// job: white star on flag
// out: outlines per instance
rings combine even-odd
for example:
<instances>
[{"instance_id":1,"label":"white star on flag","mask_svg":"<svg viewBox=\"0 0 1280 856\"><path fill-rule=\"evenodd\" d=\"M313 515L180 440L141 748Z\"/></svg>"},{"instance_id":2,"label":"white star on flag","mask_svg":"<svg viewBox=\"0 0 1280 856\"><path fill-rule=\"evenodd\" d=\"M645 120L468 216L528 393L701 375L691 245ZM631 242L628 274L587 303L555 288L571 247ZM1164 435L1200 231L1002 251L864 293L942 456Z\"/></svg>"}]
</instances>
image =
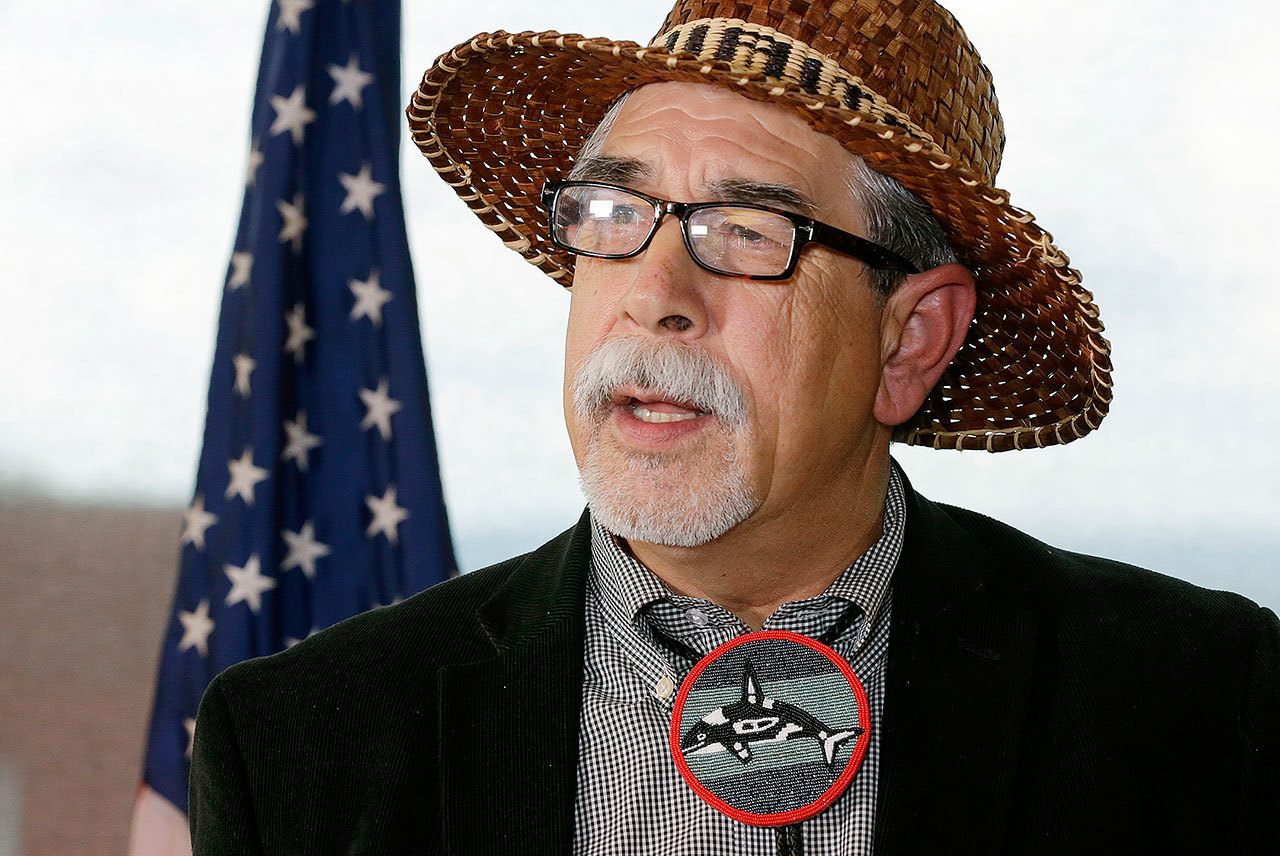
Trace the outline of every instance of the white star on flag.
<instances>
[{"instance_id":1,"label":"white star on flag","mask_svg":"<svg viewBox=\"0 0 1280 856\"><path fill-rule=\"evenodd\" d=\"M191 542L198 550L203 550L205 545L205 532L219 520L217 516L205 510L203 494L197 494L192 504L183 514L185 523L181 538L181 546Z\"/></svg>"},{"instance_id":2,"label":"white star on flag","mask_svg":"<svg viewBox=\"0 0 1280 856\"><path fill-rule=\"evenodd\" d=\"M193 718L185 718L183 722L187 733L187 743L185 753L186 758L190 759L192 756L196 725L196 720Z\"/></svg>"},{"instance_id":3,"label":"white star on flag","mask_svg":"<svg viewBox=\"0 0 1280 856\"><path fill-rule=\"evenodd\" d=\"M321 445L323 441L319 436L308 432L306 411L299 411L297 418L294 422L285 421L284 426L287 436L287 445L281 456L283 460L291 460L295 461L300 471L306 472L308 468L308 454L310 450Z\"/></svg>"},{"instance_id":4,"label":"white star on flag","mask_svg":"<svg viewBox=\"0 0 1280 856\"><path fill-rule=\"evenodd\" d=\"M374 212L374 199L386 191L386 185L372 180L370 164L365 163L356 175L339 173L339 179L347 194L340 207L340 212L344 214L359 209L366 219L372 220Z\"/></svg>"},{"instance_id":5,"label":"white star on flag","mask_svg":"<svg viewBox=\"0 0 1280 856\"><path fill-rule=\"evenodd\" d=\"M304 197L302 193L297 192L292 203L280 199L275 203L283 219L283 225L277 239L282 243L292 241L295 254L300 251L304 233L309 225L304 212Z\"/></svg>"},{"instance_id":6,"label":"white star on flag","mask_svg":"<svg viewBox=\"0 0 1280 856\"><path fill-rule=\"evenodd\" d=\"M356 299L350 314L350 320L355 321L362 317L368 317L376 327L382 324L382 307L394 297L393 293L380 287L380 273L375 269L370 274L368 279L364 281L353 279L349 280L349 287Z\"/></svg>"},{"instance_id":7,"label":"white star on flag","mask_svg":"<svg viewBox=\"0 0 1280 856\"><path fill-rule=\"evenodd\" d=\"M348 101L357 109L362 108L362 90L374 81L374 75L358 68L358 57L353 53L345 67L334 64L327 65L328 72L335 82L335 86L329 98L329 104L337 104L344 100Z\"/></svg>"},{"instance_id":8,"label":"white star on flag","mask_svg":"<svg viewBox=\"0 0 1280 856\"><path fill-rule=\"evenodd\" d=\"M373 517L366 531L366 537L372 538L379 533L384 534L392 544L398 544L397 526L409 516L409 512L397 504L396 488L390 485L381 498L370 495L366 496L366 503Z\"/></svg>"},{"instance_id":9,"label":"white star on flag","mask_svg":"<svg viewBox=\"0 0 1280 856\"><path fill-rule=\"evenodd\" d=\"M251 383L250 378L251 374L256 368L256 361L247 354L239 354L233 357L234 368L236 376L234 386L236 392L244 397L249 397L251 393Z\"/></svg>"},{"instance_id":10,"label":"white star on flag","mask_svg":"<svg viewBox=\"0 0 1280 856\"><path fill-rule=\"evenodd\" d=\"M372 426L376 425L383 439L390 440L392 432L390 421L391 417L401 409L401 402L389 397L389 380L384 376L380 380L376 390L363 389L359 390L359 396L367 409L366 414L361 423L361 428L367 430Z\"/></svg>"},{"instance_id":11,"label":"white star on flag","mask_svg":"<svg viewBox=\"0 0 1280 856\"><path fill-rule=\"evenodd\" d=\"M225 495L225 499L230 499L238 494L247 504L253 504L255 485L269 477L268 471L253 464L251 448L246 448L239 459L233 459L228 462L228 467L230 479Z\"/></svg>"},{"instance_id":12,"label":"white star on flag","mask_svg":"<svg viewBox=\"0 0 1280 856\"><path fill-rule=\"evenodd\" d=\"M230 606L242 602L246 602L252 612L257 613L261 607L261 597L263 593L276 587L276 580L262 575L258 555L253 553L243 567L225 564L224 571L233 584L225 599L225 605Z\"/></svg>"},{"instance_id":13,"label":"white star on flag","mask_svg":"<svg viewBox=\"0 0 1280 856\"><path fill-rule=\"evenodd\" d=\"M233 252L231 259L232 271L227 283L227 289L234 291L249 283L254 260L253 254L248 252Z\"/></svg>"},{"instance_id":14,"label":"white star on flag","mask_svg":"<svg viewBox=\"0 0 1280 856\"><path fill-rule=\"evenodd\" d=\"M315 331L307 325L305 318L305 305L299 301L294 307L292 311L286 314L285 318L288 328L288 335L284 350L293 355L297 364L301 364L304 360L306 343L315 338Z\"/></svg>"},{"instance_id":15,"label":"white star on flag","mask_svg":"<svg viewBox=\"0 0 1280 856\"><path fill-rule=\"evenodd\" d=\"M178 611L178 617L184 629L183 636L179 643L179 652L195 647L201 657L207 657L208 651L207 644L209 636L215 627L215 622L209 617L209 603L207 599L201 601L194 612Z\"/></svg>"},{"instance_id":16,"label":"white star on flag","mask_svg":"<svg viewBox=\"0 0 1280 856\"><path fill-rule=\"evenodd\" d=\"M253 142L248 158L245 183L247 188L253 188L256 183L256 173L266 158L259 148L259 142L256 138Z\"/></svg>"},{"instance_id":17,"label":"white star on flag","mask_svg":"<svg viewBox=\"0 0 1280 856\"><path fill-rule=\"evenodd\" d=\"M305 87L297 86L289 96L271 95L270 102L276 114L268 133L274 136L289 130L295 145L299 145L303 142L305 126L315 120L316 113L305 105Z\"/></svg>"},{"instance_id":18,"label":"white star on flag","mask_svg":"<svg viewBox=\"0 0 1280 856\"><path fill-rule=\"evenodd\" d=\"M329 555L331 551L329 546L315 540L314 525L309 521L296 533L286 529L281 532L288 548L288 554L281 564L283 570L287 571L296 567L301 569L308 579L314 578L316 560Z\"/></svg>"},{"instance_id":19,"label":"white star on flag","mask_svg":"<svg viewBox=\"0 0 1280 856\"><path fill-rule=\"evenodd\" d=\"M287 29L295 35L299 34L301 25L300 17L301 13L314 7L314 0L278 0L279 12L277 23L277 29Z\"/></svg>"}]
</instances>

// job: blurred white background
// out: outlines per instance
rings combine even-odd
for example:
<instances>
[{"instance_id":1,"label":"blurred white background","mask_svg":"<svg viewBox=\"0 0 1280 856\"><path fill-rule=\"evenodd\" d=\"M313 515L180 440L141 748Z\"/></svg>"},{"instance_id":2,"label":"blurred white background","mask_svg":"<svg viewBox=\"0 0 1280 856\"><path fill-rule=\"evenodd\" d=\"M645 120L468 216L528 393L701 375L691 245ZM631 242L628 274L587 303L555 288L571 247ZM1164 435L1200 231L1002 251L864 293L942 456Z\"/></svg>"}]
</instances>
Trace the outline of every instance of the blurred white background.
<instances>
[{"instance_id":1,"label":"blurred white background","mask_svg":"<svg viewBox=\"0 0 1280 856\"><path fill-rule=\"evenodd\" d=\"M1095 294L1114 346L1116 402L1101 431L1067 448L997 455L906 450L896 452L919 489L931 497L978 509L1067 548L1109 555L1280 606L1273 556L1280 545L1280 450L1271 433L1280 423L1276 286L1271 255L1280 236L1274 142L1280 134L1280 17L1273 2L1235 0L1214 4L1144 0L949 0L994 74L1010 137L999 183L1056 235ZM216 313L242 193L250 107L267 3L261 0L202 3L9 0L0 4L0 69L6 82L0 256L0 496L177 507L189 499L197 460ZM470 569L536 545L572 523L583 505L560 413L562 332L568 296L482 229L405 138L403 153L406 201L446 493L462 566ZM591 3L578 0L429 2L405 6L404 98L436 55L481 30L557 29L649 41L669 7L665 2Z\"/></svg>"}]
</instances>

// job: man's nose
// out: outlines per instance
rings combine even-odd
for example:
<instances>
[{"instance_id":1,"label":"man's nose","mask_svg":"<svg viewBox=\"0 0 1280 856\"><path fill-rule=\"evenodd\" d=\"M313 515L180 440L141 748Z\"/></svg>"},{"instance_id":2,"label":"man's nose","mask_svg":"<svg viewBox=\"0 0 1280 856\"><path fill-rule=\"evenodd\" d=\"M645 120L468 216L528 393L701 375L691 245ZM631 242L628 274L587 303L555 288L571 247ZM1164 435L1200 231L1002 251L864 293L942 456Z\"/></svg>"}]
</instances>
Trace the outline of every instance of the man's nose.
<instances>
[{"instance_id":1,"label":"man's nose","mask_svg":"<svg viewBox=\"0 0 1280 856\"><path fill-rule=\"evenodd\" d=\"M672 336L684 340L695 339L706 331L708 318L703 281L709 276L690 257L684 245L678 218L667 215L644 253L624 265L625 275L632 278L618 305L619 318L630 321L653 336Z\"/></svg>"}]
</instances>

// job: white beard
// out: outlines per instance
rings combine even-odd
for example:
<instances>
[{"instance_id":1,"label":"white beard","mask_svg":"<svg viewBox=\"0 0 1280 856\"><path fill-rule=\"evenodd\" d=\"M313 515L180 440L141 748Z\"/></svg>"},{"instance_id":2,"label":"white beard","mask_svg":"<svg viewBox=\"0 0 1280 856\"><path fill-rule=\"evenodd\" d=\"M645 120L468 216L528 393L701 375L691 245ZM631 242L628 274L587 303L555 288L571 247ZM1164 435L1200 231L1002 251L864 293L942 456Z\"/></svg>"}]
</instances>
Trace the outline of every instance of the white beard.
<instances>
[{"instance_id":1,"label":"white beard","mask_svg":"<svg viewBox=\"0 0 1280 856\"><path fill-rule=\"evenodd\" d=\"M627 539L669 546L696 547L716 539L753 514L759 506L734 445L730 442L714 470L705 458L696 459L692 469L703 471L703 478L689 478L689 470L680 466L679 455L647 454L607 447L602 424L592 434L580 473L580 483L593 516L610 532Z\"/></svg>"},{"instance_id":2,"label":"white beard","mask_svg":"<svg viewBox=\"0 0 1280 856\"><path fill-rule=\"evenodd\" d=\"M749 437L748 407L744 394L727 370L698 349L669 343L622 337L604 342L577 367L573 380L573 410L582 425L591 426L580 471L580 482L593 516L607 529L624 538L662 545L692 547L714 540L751 515L759 506L741 459L740 444ZM704 426L698 441L682 440L679 451L646 453L623 448L612 441L610 423L613 391L627 384L659 390L710 415L715 423Z\"/></svg>"}]
</instances>

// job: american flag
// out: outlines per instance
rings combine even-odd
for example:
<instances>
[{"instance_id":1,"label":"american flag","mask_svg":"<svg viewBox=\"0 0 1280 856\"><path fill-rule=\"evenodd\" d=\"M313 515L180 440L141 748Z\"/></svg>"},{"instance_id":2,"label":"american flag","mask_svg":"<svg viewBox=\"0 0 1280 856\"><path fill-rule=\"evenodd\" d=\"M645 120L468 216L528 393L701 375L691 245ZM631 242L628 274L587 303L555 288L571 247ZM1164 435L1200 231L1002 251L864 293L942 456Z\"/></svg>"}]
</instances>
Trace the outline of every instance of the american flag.
<instances>
[{"instance_id":1,"label":"american flag","mask_svg":"<svg viewBox=\"0 0 1280 856\"><path fill-rule=\"evenodd\" d=\"M188 852L185 822L190 749L200 697L215 674L242 659L275 653L348 616L402 599L456 572L443 501L398 176L400 12L400 0L276 0L270 7L254 102L243 208L224 288L196 488L182 528L180 566L170 621L164 641L132 845L134 854Z\"/></svg>"}]
</instances>

